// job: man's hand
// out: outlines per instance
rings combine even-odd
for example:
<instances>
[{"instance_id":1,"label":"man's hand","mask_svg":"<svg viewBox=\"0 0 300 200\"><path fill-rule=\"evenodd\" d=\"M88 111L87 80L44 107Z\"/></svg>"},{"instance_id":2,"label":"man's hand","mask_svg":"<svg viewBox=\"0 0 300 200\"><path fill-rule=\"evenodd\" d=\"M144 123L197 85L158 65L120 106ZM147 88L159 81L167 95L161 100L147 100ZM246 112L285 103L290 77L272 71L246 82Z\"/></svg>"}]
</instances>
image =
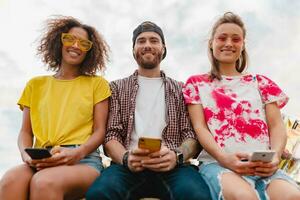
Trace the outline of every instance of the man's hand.
<instances>
[{"instance_id":1,"label":"man's hand","mask_svg":"<svg viewBox=\"0 0 300 200\"><path fill-rule=\"evenodd\" d=\"M140 148L133 150L129 151L128 160L128 167L130 171L135 172L139 172L144 170L144 167L142 165L142 161L146 159L146 160L149 159L148 154L149 154L149 150L143 149L138 149Z\"/></svg>"},{"instance_id":2,"label":"man's hand","mask_svg":"<svg viewBox=\"0 0 300 200\"><path fill-rule=\"evenodd\" d=\"M169 149L165 146L162 146L160 150L161 151L159 151L149 154L149 158L147 159L142 160L142 167L153 171L160 172L164 172L169 171L175 168L176 164L176 156L175 152Z\"/></svg>"}]
</instances>

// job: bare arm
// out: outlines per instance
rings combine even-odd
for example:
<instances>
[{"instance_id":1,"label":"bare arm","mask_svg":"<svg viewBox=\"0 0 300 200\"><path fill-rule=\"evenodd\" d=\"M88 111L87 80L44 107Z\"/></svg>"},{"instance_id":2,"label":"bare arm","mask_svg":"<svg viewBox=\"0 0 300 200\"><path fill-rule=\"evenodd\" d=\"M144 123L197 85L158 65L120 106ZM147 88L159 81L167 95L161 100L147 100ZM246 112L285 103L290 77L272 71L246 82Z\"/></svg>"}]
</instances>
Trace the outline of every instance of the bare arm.
<instances>
[{"instance_id":1,"label":"bare arm","mask_svg":"<svg viewBox=\"0 0 300 200\"><path fill-rule=\"evenodd\" d=\"M272 161L273 162L265 163L260 163L260 166L256 168L256 175L265 177L270 176L276 172L277 171L281 156L286 144L287 140L287 136L283 121L281 117L281 115L280 110L275 102L266 105L266 116L270 138L270 141L271 149L275 151L276 155Z\"/></svg>"},{"instance_id":2,"label":"bare arm","mask_svg":"<svg viewBox=\"0 0 300 200\"><path fill-rule=\"evenodd\" d=\"M31 124L30 115L30 110L28 107L24 107L23 112L23 116L21 129L18 138L18 144L19 150L21 154L22 158L23 161L26 162L30 159L26 152L23 150L28 147L32 147L33 143L33 136Z\"/></svg>"},{"instance_id":3,"label":"bare arm","mask_svg":"<svg viewBox=\"0 0 300 200\"><path fill-rule=\"evenodd\" d=\"M276 103L266 104L266 114L267 122L269 130L270 138L271 149L275 150L277 152L279 159L285 147L287 140L287 135L286 130L284 126L283 119L282 121L280 110L277 105Z\"/></svg>"},{"instance_id":4,"label":"bare arm","mask_svg":"<svg viewBox=\"0 0 300 200\"><path fill-rule=\"evenodd\" d=\"M200 151L201 147L198 141L192 138L187 138L178 149L183 153L184 162L190 159L191 158L195 157Z\"/></svg>"},{"instance_id":5,"label":"bare arm","mask_svg":"<svg viewBox=\"0 0 300 200\"><path fill-rule=\"evenodd\" d=\"M110 140L105 144L105 148L106 152L108 155L114 162L122 165L122 162L123 156L126 151L126 150L122 144L119 141L115 140Z\"/></svg>"}]
</instances>

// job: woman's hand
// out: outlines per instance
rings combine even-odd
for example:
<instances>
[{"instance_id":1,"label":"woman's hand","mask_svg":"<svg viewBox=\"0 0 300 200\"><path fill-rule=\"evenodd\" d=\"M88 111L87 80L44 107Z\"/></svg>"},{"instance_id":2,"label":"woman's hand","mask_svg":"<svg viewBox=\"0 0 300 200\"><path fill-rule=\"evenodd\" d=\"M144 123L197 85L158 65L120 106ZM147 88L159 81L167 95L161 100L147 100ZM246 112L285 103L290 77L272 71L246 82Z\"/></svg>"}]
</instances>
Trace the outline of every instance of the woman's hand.
<instances>
[{"instance_id":1,"label":"woman's hand","mask_svg":"<svg viewBox=\"0 0 300 200\"><path fill-rule=\"evenodd\" d=\"M176 156L175 152L163 145L159 151L149 154L149 159L145 160L142 161L142 165L143 167L153 171L160 172L170 171L170 170L174 169L177 163L176 162Z\"/></svg>"},{"instance_id":2,"label":"woman's hand","mask_svg":"<svg viewBox=\"0 0 300 200\"><path fill-rule=\"evenodd\" d=\"M271 162L255 162L257 165L257 167L255 167L255 174L256 176L267 177L273 175L278 169L279 164L280 160L278 154L276 153Z\"/></svg>"},{"instance_id":3,"label":"woman's hand","mask_svg":"<svg viewBox=\"0 0 300 200\"><path fill-rule=\"evenodd\" d=\"M42 162L37 163L36 166L37 170L40 170L45 168L57 166L62 165L73 165L79 162L84 156L81 152L79 148L70 148L58 147L54 147L51 151L52 157L39 160Z\"/></svg>"},{"instance_id":4,"label":"woman's hand","mask_svg":"<svg viewBox=\"0 0 300 200\"><path fill-rule=\"evenodd\" d=\"M258 165L258 163L248 161L250 157L251 156L247 153L244 153L239 152L235 153L223 153L219 160L218 160L220 164L224 167L229 169L240 175L255 175L255 167L259 166Z\"/></svg>"},{"instance_id":5,"label":"woman's hand","mask_svg":"<svg viewBox=\"0 0 300 200\"><path fill-rule=\"evenodd\" d=\"M24 151L21 153L21 155L23 162L32 167L37 167L35 165L37 164L35 163L39 163L35 160L32 160L30 156Z\"/></svg>"}]
</instances>

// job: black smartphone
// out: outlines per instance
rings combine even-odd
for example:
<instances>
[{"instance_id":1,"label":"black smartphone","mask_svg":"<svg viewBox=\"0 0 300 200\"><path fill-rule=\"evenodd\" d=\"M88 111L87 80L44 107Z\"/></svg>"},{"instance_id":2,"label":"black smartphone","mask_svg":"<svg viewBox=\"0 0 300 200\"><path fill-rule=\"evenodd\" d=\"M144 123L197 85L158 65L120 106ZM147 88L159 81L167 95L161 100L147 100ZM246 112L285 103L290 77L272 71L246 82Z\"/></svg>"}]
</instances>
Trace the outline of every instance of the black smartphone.
<instances>
[{"instance_id":1,"label":"black smartphone","mask_svg":"<svg viewBox=\"0 0 300 200\"><path fill-rule=\"evenodd\" d=\"M39 159L48 158L52 156L48 149L44 148L25 148L26 153L33 159Z\"/></svg>"}]
</instances>

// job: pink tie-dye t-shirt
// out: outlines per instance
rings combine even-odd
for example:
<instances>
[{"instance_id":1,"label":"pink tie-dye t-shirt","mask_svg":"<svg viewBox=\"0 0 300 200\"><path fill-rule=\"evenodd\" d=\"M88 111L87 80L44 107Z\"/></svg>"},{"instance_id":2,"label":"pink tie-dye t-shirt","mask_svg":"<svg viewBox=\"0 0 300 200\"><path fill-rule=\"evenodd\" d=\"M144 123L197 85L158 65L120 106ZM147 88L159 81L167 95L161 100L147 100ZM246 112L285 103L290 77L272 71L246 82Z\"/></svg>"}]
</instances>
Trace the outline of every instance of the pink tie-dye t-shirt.
<instances>
[{"instance_id":1,"label":"pink tie-dye t-shirt","mask_svg":"<svg viewBox=\"0 0 300 200\"><path fill-rule=\"evenodd\" d=\"M269 149L269 136L265 113L265 104L276 102L280 109L287 103L288 98L274 82L266 77L261 75L254 75L248 74L234 77L222 76L222 80L214 79L212 82L208 74L191 76L187 81L183 90L185 101L188 104L202 104L207 125L217 144L227 152L251 152L255 150L262 150ZM215 161L207 152L203 151L198 158L203 161Z\"/></svg>"}]
</instances>

